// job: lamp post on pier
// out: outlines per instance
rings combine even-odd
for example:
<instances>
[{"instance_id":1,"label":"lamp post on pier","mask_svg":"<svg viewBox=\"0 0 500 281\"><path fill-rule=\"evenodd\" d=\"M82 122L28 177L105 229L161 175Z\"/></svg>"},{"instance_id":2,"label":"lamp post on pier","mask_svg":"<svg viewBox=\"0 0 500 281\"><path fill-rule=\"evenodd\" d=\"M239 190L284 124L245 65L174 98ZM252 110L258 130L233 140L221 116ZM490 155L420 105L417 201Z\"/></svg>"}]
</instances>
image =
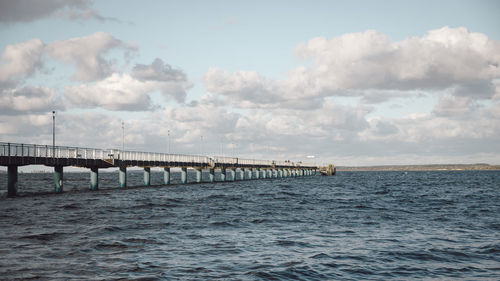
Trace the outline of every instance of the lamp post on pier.
<instances>
[{"instance_id":1,"label":"lamp post on pier","mask_svg":"<svg viewBox=\"0 0 500 281\"><path fill-rule=\"evenodd\" d=\"M122 124L122 154L124 150L124 122L123 120L121 126Z\"/></svg>"},{"instance_id":2,"label":"lamp post on pier","mask_svg":"<svg viewBox=\"0 0 500 281\"><path fill-rule=\"evenodd\" d=\"M200 139L200 155L203 155L203 137L201 134Z\"/></svg>"},{"instance_id":3,"label":"lamp post on pier","mask_svg":"<svg viewBox=\"0 0 500 281\"><path fill-rule=\"evenodd\" d=\"M170 142L170 130L168 130L168 154L172 153L171 152L170 147L171 140Z\"/></svg>"},{"instance_id":4,"label":"lamp post on pier","mask_svg":"<svg viewBox=\"0 0 500 281\"><path fill-rule=\"evenodd\" d=\"M55 118L56 112L54 111L52 111L53 123L52 134L53 132L52 137L53 137L52 140L53 151L52 155L54 159L55 157Z\"/></svg>"}]
</instances>

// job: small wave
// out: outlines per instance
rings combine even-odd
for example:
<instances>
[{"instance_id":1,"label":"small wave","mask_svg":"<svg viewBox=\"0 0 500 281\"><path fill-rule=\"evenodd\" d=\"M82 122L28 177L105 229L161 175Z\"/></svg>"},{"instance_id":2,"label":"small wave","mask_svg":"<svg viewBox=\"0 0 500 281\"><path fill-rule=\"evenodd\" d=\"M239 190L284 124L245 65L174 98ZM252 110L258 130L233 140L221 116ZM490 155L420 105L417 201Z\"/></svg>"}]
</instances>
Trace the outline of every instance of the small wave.
<instances>
[{"instance_id":1,"label":"small wave","mask_svg":"<svg viewBox=\"0 0 500 281\"><path fill-rule=\"evenodd\" d=\"M289 247L297 247L308 248L312 246L309 243L297 241L289 240L279 240L275 241L275 243L280 246Z\"/></svg>"},{"instance_id":2,"label":"small wave","mask_svg":"<svg viewBox=\"0 0 500 281\"><path fill-rule=\"evenodd\" d=\"M23 239L31 239L46 242L54 240L66 234L66 233L57 232L54 232L50 233L45 233L29 235L23 236L19 238Z\"/></svg>"},{"instance_id":3,"label":"small wave","mask_svg":"<svg viewBox=\"0 0 500 281\"><path fill-rule=\"evenodd\" d=\"M324 253L321 253L314 255L309 258L316 259L331 259L332 257Z\"/></svg>"},{"instance_id":4,"label":"small wave","mask_svg":"<svg viewBox=\"0 0 500 281\"><path fill-rule=\"evenodd\" d=\"M234 225L228 222L224 221L216 221L208 223L213 226L220 227L233 227Z\"/></svg>"},{"instance_id":5,"label":"small wave","mask_svg":"<svg viewBox=\"0 0 500 281\"><path fill-rule=\"evenodd\" d=\"M118 242L114 242L112 243L99 243L93 247L96 249L99 250L120 250L129 248L129 246L124 243Z\"/></svg>"},{"instance_id":6,"label":"small wave","mask_svg":"<svg viewBox=\"0 0 500 281\"><path fill-rule=\"evenodd\" d=\"M493 254L500 253L500 244L490 244L492 245L488 245L481 247L480 246L480 250L479 253L484 254Z\"/></svg>"},{"instance_id":7,"label":"small wave","mask_svg":"<svg viewBox=\"0 0 500 281\"><path fill-rule=\"evenodd\" d=\"M63 209L67 210L71 210L78 209L82 208L81 204L77 203L70 203L72 204L67 204L62 206Z\"/></svg>"},{"instance_id":8,"label":"small wave","mask_svg":"<svg viewBox=\"0 0 500 281\"><path fill-rule=\"evenodd\" d=\"M257 224L269 222L269 220L267 219L255 219L251 221L252 223Z\"/></svg>"}]
</instances>

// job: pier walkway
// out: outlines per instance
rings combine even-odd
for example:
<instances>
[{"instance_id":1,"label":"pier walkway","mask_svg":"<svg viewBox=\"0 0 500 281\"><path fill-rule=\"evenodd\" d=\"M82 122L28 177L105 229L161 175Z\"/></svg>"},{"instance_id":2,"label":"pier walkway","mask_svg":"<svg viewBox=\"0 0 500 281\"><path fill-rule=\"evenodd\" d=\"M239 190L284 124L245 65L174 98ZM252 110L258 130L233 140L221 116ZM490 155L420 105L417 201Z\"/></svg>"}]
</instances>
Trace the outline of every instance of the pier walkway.
<instances>
[{"instance_id":1,"label":"pier walkway","mask_svg":"<svg viewBox=\"0 0 500 281\"><path fill-rule=\"evenodd\" d=\"M164 171L164 184L170 184L170 178L171 168L181 168L181 183L187 183L187 168L196 170L196 182L201 183L203 169L210 172L209 182L215 182L215 169L221 171L219 181L234 181L236 177L236 172L240 172L240 178L246 180L264 178L277 178L315 175L320 167L313 164L306 164L287 161L265 160L246 159L231 157L172 154L131 151L122 151L118 149L101 149L30 144L10 143L0 142L0 166L7 166L8 180L7 187L9 196L16 196L18 191L18 167L29 165L42 165L54 167L54 186L55 192L63 192L63 167L70 166L86 168L90 169L90 190L97 190L99 185L98 175L99 169L115 167L119 169L119 187L127 187L127 167L144 167L144 186L150 186L151 167L162 167Z\"/></svg>"}]
</instances>

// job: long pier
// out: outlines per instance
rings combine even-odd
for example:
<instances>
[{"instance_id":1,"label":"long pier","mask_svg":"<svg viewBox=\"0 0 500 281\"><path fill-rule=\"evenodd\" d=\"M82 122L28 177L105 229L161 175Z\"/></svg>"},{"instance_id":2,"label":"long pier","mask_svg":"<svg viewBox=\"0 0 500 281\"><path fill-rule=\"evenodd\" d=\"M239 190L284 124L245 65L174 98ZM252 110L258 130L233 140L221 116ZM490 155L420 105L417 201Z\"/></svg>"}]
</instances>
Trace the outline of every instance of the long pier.
<instances>
[{"instance_id":1,"label":"long pier","mask_svg":"<svg viewBox=\"0 0 500 281\"><path fill-rule=\"evenodd\" d=\"M0 166L7 166L8 180L7 184L8 196L16 196L18 192L18 167L29 165L42 165L54 167L54 189L56 193L63 192L63 169L66 165L90 169L90 190L97 190L99 185L99 169L112 168L119 168L119 187L127 187L127 167L142 167L144 171L144 185L149 187L151 176L151 167L160 167L164 168L164 185L170 184L171 168L181 168L181 184L187 184L187 168L196 170L196 182L201 183L203 170L208 170L210 174L208 182L215 182L215 169L220 170L220 181L235 181L238 170L242 180L265 178L275 178L305 176L315 175L320 167L313 164L304 164L300 162L246 159L231 157L172 154L132 151L124 151L117 149L102 149L59 146L28 144L0 142Z\"/></svg>"}]
</instances>

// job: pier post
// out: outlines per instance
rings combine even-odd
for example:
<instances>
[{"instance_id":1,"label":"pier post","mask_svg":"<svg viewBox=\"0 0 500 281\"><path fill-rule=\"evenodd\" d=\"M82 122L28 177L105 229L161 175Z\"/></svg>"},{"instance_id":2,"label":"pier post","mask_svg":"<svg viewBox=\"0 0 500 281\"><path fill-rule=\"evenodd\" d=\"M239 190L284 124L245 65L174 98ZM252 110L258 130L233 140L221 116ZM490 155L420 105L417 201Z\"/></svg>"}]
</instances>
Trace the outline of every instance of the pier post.
<instances>
[{"instance_id":1,"label":"pier post","mask_svg":"<svg viewBox=\"0 0 500 281\"><path fill-rule=\"evenodd\" d=\"M262 178L265 179L267 175L267 169L263 169Z\"/></svg>"},{"instance_id":2,"label":"pier post","mask_svg":"<svg viewBox=\"0 0 500 281\"><path fill-rule=\"evenodd\" d=\"M60 193L63 192L63 166L57 165L58 166L54 166L54 183L55 191L56 193Z\"/></svg>"},{"instance_id":3,"label":"pier post","mask_svg":"<svg viewBox=\"0 0 500 281\"><path fill-rule=\"evenodd\" d=\"M120 188L124 188L127 187L127 170L126 166L120 166L119 169L119 184Z\"/></svg>"},{"instance_id":4,"label":"pier post","mask_svg":"<svg viewBox=\"0 0 500 281\"><path fill-rule=\"evenodd\" d=\"M236 176L235 169L229 169L231 176L227 179L230 181L235 181Z\"/></svg>"},{"instance_id":5,"label":"pier post","mask_svg":"<svg viewBox=\"0 0 500 281\"><path fill-rule=\"evenodd\" d=\"M245 180L245 172L243 168L241 168L240 171L240 180Z\"/></svg>"},{"instance_id":6,"label":"pier post","mask_svg":"<svg viewBox=\"0 0 500 281\"><path fill-rule=\"evenodd\" d=\"M91 167L90 170L90 190L98 190L98 168L96 167Z\"/></svg>"},{"instance_id":7,"label":"pier post","mask_svg":"<svg viewBox=\"0 0 500 281\"><path fill-rule=\"evenodd\" d=\"M210 167L209 174L210 172L209 178L209 182L212 182L210 183L214 182L215 178L215 169L211 168Z\"/></svg>"},{"instance_id":8,"label":"pier post","mask_svg":"<svg viewBox=\"0 0 500 281\"><path fill-rule=\"evenodd\" d=\"M260 169L258 168L256 168L255 174L255 178L258 179L260 178Z\"/></svg>"},{"instance_id":9,"label":"pier post","mask_svg":"<svg viewBox=\"0 0 500 281\"><path fill-rule=\"evenodd\" d=\"M278 172L278 177L281 178L283 177L283 169L279 169Z\"/></svg>"},{"instance_id":10,"label":"pier post","mask_svg":"<svg viewBox=\"0 0 500 281\"><path fill-rule=\"evenodd\" d=\"M202 169L200 168L196 169L195 168L196 174L196 181L197 183L201 183L202 177Z\"/></svg>"},{"instance_id":11,"label":"pier post","mask_svg":"<svg viewBox=\"0 0 500 281\"><path fill-rule=\"evenodd\" d=\"M144 185L146 186L150 186L150 180L151 168L149 167L144 167Z\"/></svg>"},{"instance_id":12,"label":"pier post","mask_svg":"<svg viewBox=\"0 0 500 281\"><path fill-rule=\"evenodd\" d=\"M17 195L18 187L18 166L13 165L9 165L8 168L8 196L15 196Z\"/></svg>"},{"instance_id":13,"label":"pier post","mask_svg":"<svg viewBox=\"0 0 500 281\"><path fill-rule=\"evenodd\" d=\"M251 180L252 178L252 171L253 171L251 167L248 171L248 178L246 179Z\"/></svg>"},{"instance_id":14,"label":"pier post","mask_svg":"<svg viewBox=\"0 0 500 281\"><path fill-rule=\"evenodd\" d=\"M221 168L221 181L225 181L226 179L226 170L225 168Z\"/></svg>"},{"instance_id":15,"label":"pier post","mask_svg":"<svg viewBox=\"0 0 500 281\"><path fill-rule=\"evenodd\" d=\"M185 168L181 168L181 182L182 184L186 184L187 182L187 168L183 167Z\"/></svg>"},{"instance_id":16,"label":"pier post","mask_svg":"<svg viewBox=\"0 0 500 281\"><path fill-rule=\"evenodd\" d=\"M166 185L170 184L170 168L168 167L164 167L164 184Z\"/></svg>"}]
</instances>

